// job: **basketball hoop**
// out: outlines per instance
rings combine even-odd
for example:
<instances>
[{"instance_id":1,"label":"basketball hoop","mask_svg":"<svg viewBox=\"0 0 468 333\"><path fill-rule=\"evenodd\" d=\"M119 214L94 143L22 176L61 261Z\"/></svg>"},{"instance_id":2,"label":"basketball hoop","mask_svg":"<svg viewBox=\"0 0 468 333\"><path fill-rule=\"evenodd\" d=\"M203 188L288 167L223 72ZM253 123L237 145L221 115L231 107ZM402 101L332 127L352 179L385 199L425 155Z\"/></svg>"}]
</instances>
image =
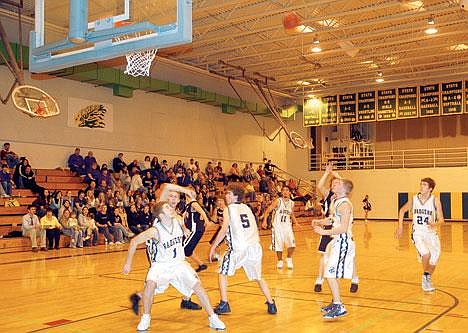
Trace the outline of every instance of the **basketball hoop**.
<instances>
[{"instance_id":1,"label":"basketball hoop","mask_svg":"<svg viewBox=\"0 0 468 333\"><path fill-rule=\"evenodd\" d=\"M34 117L46 118L60 114L60 110L56 101L48 94L42 90L36 87L28 85L20 85L13 90L12 97L13 102L15 107L19 110L26 113L31 116Z\"/></svg>"},{"instance_id":2,"label":"basketball hoop","mask_svg":"<svg viewBox=\"0 0 468 333\"><path fill-rule=\"evenodd\" d=\"M289 135L290 135L291 142L295 147L303 149L308 148L313 148L313 146L310 146L306 141L301 135L294 131L291 131Z\"/></svg>"},{"instance_id":3,"label":"basketball hoop","mask_svg":"<svg viewBox=\"0 0 468 333\"><path fill-rule=\"evenodd\" d=\"M135 77L140 76L150 76L150 71L151 65L157 53L158 49L147 49L129 53L125 55L127 61L127 65L124 73ZM142 36L138 33L130 35L126 35L116 38L117 42L123 42L131 38L144 38L145 35ZM114 24L115 27L119 27L133 24L127 21L121 21Z\"/></svg>"}]
</instances>

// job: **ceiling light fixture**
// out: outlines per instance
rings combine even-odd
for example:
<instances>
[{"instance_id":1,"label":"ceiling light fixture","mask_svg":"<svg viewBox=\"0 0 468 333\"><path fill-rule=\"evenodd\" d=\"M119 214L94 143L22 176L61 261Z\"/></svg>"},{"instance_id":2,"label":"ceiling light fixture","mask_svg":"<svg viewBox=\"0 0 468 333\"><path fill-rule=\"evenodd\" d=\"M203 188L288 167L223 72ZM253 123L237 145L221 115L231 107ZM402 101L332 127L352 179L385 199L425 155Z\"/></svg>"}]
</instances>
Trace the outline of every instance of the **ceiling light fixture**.
<instances>
[{"instance_id":1,"label":"ceiling light fixture","mask_svg":"<svg viewBox=\"0 0 468 333\"><path fill-rule=\"evenodd\" d=\"M379 83L385 82L384 81L383 74L380 70L378 73L377 71L377 76L378 76L375 81Z\"/></svg>"}]
</instances>

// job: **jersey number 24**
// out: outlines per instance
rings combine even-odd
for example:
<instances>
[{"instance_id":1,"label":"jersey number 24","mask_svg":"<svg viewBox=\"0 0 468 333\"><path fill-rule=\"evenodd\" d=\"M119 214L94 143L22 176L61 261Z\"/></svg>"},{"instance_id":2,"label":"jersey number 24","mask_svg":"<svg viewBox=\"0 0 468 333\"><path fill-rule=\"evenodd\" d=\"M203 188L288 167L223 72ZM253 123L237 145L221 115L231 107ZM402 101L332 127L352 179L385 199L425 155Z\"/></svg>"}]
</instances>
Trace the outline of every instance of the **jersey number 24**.
<instances>
[{"instance_id":1,"label":"jersey number 24","mask_svg":"<svg viewBox=\"0 0 468 333\"><path fill-rule=\"evenodd\" d=\"M422 218L424 217L422 216L417 216L417 224L423 225L424 224L428 224L429 222L429 217Z\"/></svg>"}]
</instances>

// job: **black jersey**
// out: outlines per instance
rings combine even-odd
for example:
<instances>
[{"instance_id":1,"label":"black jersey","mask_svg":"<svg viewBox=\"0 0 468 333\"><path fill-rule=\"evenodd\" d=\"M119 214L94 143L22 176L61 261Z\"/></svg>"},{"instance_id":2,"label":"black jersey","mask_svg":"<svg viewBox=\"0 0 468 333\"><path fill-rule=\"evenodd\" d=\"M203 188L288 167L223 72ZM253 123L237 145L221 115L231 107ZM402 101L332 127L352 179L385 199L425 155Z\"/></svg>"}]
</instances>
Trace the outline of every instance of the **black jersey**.
<instances>
[{"instance_id":1,"label":"black jersey","mask_svg":"<svg viewBox=\"0 0 468 333\"><path fill-rule=\"evenodd\" d=\"M225 209L217 207L219 208L216 209L216 221L213 222L220 225L222 225L223 221L223 214L224 210Z\"/></svg>"},{"instance_id":2,"label":"black jersey","mask_svg":"<svg viewBox=\"0 0 468 333\"><path fill-rule=\"evenodd\" d=\"M324 201L323 204L324 213L325 217L329 217L331 212L330 211L331 205L333 200L334 192L333 192L330 190L328 195ZM332 225L327 225L323 227L325 228L323 229L332 229Z\"/></svg>"},{"instance_id":3,"label":"black jersey","mask_svg":"<svg viewBox=\"0 0 468 333\"><path fill-rule=\"evenodd\" d=\"M203 233L205 229L205 221L202 220L201 215L201 214L192 207L194 203L197 203L197 201L190 201L185 207L184 212L186 213L186 217L184 223L187 228L193 232L198 231Z\"/></svg>"}]
</instances>

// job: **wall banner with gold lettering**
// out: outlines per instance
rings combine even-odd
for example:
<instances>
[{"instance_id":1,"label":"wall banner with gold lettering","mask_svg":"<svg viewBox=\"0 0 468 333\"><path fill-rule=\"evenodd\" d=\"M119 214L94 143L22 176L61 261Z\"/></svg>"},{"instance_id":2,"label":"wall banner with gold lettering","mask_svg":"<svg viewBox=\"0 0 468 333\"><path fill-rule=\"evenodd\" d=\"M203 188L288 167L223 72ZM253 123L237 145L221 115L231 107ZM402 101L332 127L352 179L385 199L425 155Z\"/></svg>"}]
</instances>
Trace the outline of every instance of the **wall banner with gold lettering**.
<instances>
[{"instance_id":1,"label":"wall banner with gold lettering","mask_svg":"<svg viewBox=\"0 0 468 333\"><path fill-rule=\"evenodd\" d=\"M408 87L406 88L398 88L398 108L397 117L402 119L413 118L418 117L418 110L417 87Z\"/></svg>"},{"instance_id":2,"label":"wall banner with gold lettering","mask_svg":"<svg viewBox=\"0 0 468 333\"><path fill-rule=\"evenodd\" d=\"M442 83L442 115L458 114L462 113L462 96L463 92L462 81L458 81L456 82L446 83Z\"/></svg>"},{"instance_id":3,"label":"wall banner with gold lettering","mask_svg":"<svg viewBox=\"0 0 468 333\"><path fill-rule=\"evenodd\" d=\"M436 116L440 114L440 95L439 84L430 84L432 85L420 86L419 89L419 95L420 115L421 117Z\"/></svg>"},{"instance_id":4,"label":"wall banner with gold lettering","mask_svg":"<svg viewBox=\"0 0 468 333\"><path fill-rule=\"evenodd\" d=\"M303 103L303 125L304 127L315 126L319 126L320 124L321 103L319 99L305 99Z\"/></svg>"},{"instance_id":5,"label":"wall banner with gold lettering","mask_svg":"<svg viewBox=\"0 0 468 333\"><path fill-rule=\"evenodd\" d=\"M464 103L465 101L464 112L467 113L468 113L468 80L466 81L465 82L465 98Z\"/></svg>"},{"instance_id":6,"label":"wall banner with gold lettering","mask_svg":"<svg viewBox=\"0 0 468 333\"><path fill-rule=\"evenodd\" d=\"M358 93L358 122L376 121L376 110L375 91L366 92Z\"/></svg>"},{"instance_id":7,"label":"wall banner with gold lettering","mask_svg":"<svg viewBox=\"0 0 468 333\"><path fill-rule=\"evenodd\" d=\"M377 100L378 98L377 113L377 121L388 120L396 120L397 102L396 93L396 89L387 89L385 90L379 90Z\"/></svg>"},{"instance_id":8,"label":"wall banner with gold lettering","mask_svg":"<svg viewBox=\"0 0 468 333\"><path fill-rule=\"evenodd\" d=\"M356 94L346 94L344 95L339 95L339 109L338 122L341 124L355 123L357 120L357 108L356 101L357 103Z\"/></svg>"},{"instance_id":9,"label":"wall banner with gold lettering","mask_svg":"<svg viewBox=\"0 0 468 333\"><path fill-rule=\"evenodd\" d=\"M337 96L335 95L333 96L326 96L322 97L323 109L322 108L321 123L322 125L326 125L337 124Z\"/></svg>"}]
</instances>

